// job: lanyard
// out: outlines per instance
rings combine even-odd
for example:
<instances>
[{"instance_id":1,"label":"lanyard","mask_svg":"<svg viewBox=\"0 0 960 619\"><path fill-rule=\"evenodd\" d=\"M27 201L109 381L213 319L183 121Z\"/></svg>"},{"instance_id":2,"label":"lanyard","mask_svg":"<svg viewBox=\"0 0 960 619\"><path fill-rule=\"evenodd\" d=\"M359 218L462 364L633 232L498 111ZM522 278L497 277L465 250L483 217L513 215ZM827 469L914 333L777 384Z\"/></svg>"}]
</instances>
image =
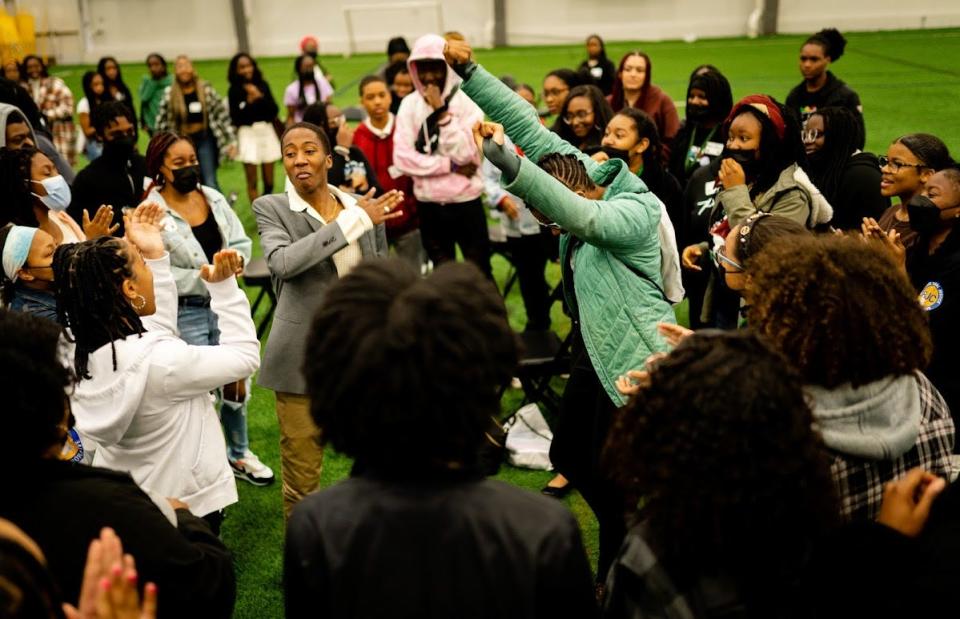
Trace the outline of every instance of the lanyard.
<instances>
[{"instance_id":1,"label":"lanyard","mask_svg":"<svg viewBox=\"0 0 960 619\"><path fill-rule=\"evenodd\" d=\"M712 128L709 133L700 146L696 156L695 157L691 157L692 150L696 133L695 128L691 133L690 139L688 145L687 158L685 162L685 168L688 173L692 169L698 160L706 145L714 135L718 125Z\"/></svg>"}]
</instances>

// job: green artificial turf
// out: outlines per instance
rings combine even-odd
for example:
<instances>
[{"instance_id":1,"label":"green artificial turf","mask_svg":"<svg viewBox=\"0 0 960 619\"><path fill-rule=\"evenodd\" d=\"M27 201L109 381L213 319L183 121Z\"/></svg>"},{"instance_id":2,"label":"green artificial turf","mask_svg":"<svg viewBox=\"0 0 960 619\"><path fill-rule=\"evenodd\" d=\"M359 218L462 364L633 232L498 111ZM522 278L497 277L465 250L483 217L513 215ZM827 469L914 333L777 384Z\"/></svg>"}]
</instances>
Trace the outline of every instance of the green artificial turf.
<instances>
[{"instance_id":1,"label":"green artificial turf","mask_svg":"<svg viewBox=\"0 0 960 619\"><path fill-rule=\"evenodd\" d=\"M858 91L863 103L867 129L867 149L882 154L890 141L901 134L920 131L938 134L956 153L960 151L960 116L957 112L957 85L960 75L960 30L849 33L847 53L834 67L836 74ZM654 82L682 103L690 71L702 62L718 66L731 82L735 98L755 92L770 93L781 101L800 79L796 61L803 36L780 36L755 40L737 39L647 43L609 43L608 54L615 62L628 49L641 48L651 54ZM223 532L224 540L235 553L238 581L237 618L282 616L281 561L283 542L283 524L279 483L263 489L239 483L240 503L229 509ZM583 58L582 45L477 50L477 59L496 75L507 74L540 90L543 74L558 67L575 67ZM279 474L278 435L272 392L255 387L249 409L251 448ZM360 55L349 58L328 57L321 59L339 87L336 102L342 106L357 104L355 81L379 68L381 55ZM246 196L242 165L228 162L220 168L219 181L224 193L239 193L237 210L260 255L254 220ZM263 58L258 62L278 101L292 77L292 58ZM582 499L575 494L565 500L580 522L591 561L596 561L596 523ZM504 467L497 477L535 492L548 481L552 474ZM225 96L227 60L196 61L198 73ZM324 464L322 486L329 486L348 475L350 462L329 451ZM516 286L506 300L512 326L521 330L526 318ZM81 74L89 67L61 66L52 71L65 79L79 99ZM141 65L124 65L125 80L135 94L144 69ZM557 306L553 308L554 327L564 335L570 325ZM500 257L493 258L496 281L504 282L508 267ZM517 391L507 392L502 410L512 412L521 398ZM555 284L560 274L556 264L548 266L548 279ZM679 306L678 317L685 323L685 305ZM141 152L147 141L141 137Z\"/></svg>"}]
</instances>

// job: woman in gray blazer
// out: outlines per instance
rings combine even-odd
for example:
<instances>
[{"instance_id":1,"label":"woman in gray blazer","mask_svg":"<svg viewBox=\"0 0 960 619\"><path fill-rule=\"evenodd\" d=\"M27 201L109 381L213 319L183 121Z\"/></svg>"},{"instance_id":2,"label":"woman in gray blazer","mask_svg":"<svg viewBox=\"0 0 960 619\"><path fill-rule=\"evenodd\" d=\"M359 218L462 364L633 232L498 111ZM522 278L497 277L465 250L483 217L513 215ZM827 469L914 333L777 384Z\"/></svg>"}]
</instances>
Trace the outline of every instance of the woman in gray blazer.
<instances>
[{"instance_id":1,"label":"woman in gray blazer","mask_svg":"<svg viewBox=\"0 0 960 619\"><path fill-rule=\"evenodd\" d=\"M262 245L278 300L272 328L263 357L258 384L274 391L280 432L282 490L286 517L298 500L318 488L323 456L318 431L310 416L306 385L301 372L306 334L327 287L366 258L387 256L388 249L383 222L403 214L393 209L402 203L402 192L391 191L373 200L372 192L358 199L327 183L327 174L331 161L331 146L324 130L309 123L297 123L286 130L281 141L284 166L291 186L287 193L260 197L253 204Z\"/></svg>"}]
</instances>

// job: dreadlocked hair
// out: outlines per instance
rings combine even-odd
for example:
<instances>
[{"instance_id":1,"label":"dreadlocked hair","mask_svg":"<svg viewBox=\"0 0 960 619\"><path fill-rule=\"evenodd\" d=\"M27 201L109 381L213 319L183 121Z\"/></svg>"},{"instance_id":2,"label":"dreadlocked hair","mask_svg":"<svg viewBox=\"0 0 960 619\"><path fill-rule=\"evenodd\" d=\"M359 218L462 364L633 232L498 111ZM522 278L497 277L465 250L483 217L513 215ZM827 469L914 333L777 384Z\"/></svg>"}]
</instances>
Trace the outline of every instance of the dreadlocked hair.
<instances>
[{"instance_id":1,"label":"dreadlocked hair","mask_svg":"<svg viewBox=\"0 0 960 619\"><path fill-rule=\"evenodd\" d=\"M74 370L79 379L90 379L88 360L91 353L109 343L112 351L113 369L117 369L115 341L131 335L144 333L145 329L133 306L123 297L122 286L124 281L133 277L127 249L121 240L111 237L101 237L94 240L59 246L54 255L53 265L59 323L71 331L75 349Z\"/></svg>"},{"instance_id":2,"label":"dreadlocked hair","mask_svg":"<svg viewBox=\"0 0 960 619\"><path fill-rule=\"evenodd\" d=\"M547 153L539 160L538 165L545 171L573 191L588 191L594 189L596 185L589 175L583 163L574 154Z\"/></svg>"},{"instance_id":3,"label":"dreadlocked hair","mask_svg":"<svg viewBox=\"0 0 960 619\"><path fill-rule=\"evenodd\" d=\"M811 178L829 202L833 203L838 193L845 168L852 154L864 147L864 134L857 114L845 108L833 107L818 109L813 115L821 116L824 126L824 145L818 153L808 158L811 171Z\"/></svg>"},{"instance_id":4,"label":"dreadlocked hair","mask_svg":"<svg viewBox=\"0 0 960 619\"><path fill-rule=\"evenodd\" d=\"M34 199L30 186L32 159L39 153L37 149L31 147L18 150L14 150L6 148L0 149L0 191L4 197L0 212L0 226L9 223L32 227L38 227L39 223L33 210Z\"/></svg>"}]
</instances>

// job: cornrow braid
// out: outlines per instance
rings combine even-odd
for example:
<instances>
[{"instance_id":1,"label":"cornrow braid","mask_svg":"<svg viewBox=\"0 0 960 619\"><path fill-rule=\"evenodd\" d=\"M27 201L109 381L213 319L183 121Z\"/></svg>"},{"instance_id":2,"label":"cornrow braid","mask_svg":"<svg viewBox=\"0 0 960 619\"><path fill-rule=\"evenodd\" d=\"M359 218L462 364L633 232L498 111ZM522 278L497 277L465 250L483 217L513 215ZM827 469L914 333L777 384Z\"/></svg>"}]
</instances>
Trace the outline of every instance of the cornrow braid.
<instances>
[{"instance_id":1,"label":"cornrow braid","mask_svg":"<svg viewBox=\"0 0 960 619\"><path fill-rule=\"evenodd\" d=\"M14 150L6 148L0 149L0 191L4 197L0 208L0 226L9 223L32 227L38 227L39 223L33 210L34 199L30 185L32 160L39 153L37 149L31 147L18 150Z\"/></svg>"},{"instance_id":2,"label":"cornrow braid","mask_svg":"<svg viewBox=\"0 0 960 619\"><path fill-rule=\"evenodd\" d=\"M129 264L128 253L121 240L111 237L101 237L94 240L59 246L55 252L53 264L59 322L69 330L76 345L74 365L76 376L81 380L91 378L88 369L89 355L107 343L111 344L113 369L118 369L114 341L145 332L140 318L122 293L123 281L134 276Z\"/></svg>"},{"instance_id":3,"label":"cornrow braid","mask_svg":"<svg viewBox=\"0 0 960 619\"><path fill-rule=\"evenodd\" d=\"M588 191L595 188L595 184L589 175L583 163L574 154L547 153L541 158L538 164L542 169L573 191Z\"/></svg>"}]
</instances>

